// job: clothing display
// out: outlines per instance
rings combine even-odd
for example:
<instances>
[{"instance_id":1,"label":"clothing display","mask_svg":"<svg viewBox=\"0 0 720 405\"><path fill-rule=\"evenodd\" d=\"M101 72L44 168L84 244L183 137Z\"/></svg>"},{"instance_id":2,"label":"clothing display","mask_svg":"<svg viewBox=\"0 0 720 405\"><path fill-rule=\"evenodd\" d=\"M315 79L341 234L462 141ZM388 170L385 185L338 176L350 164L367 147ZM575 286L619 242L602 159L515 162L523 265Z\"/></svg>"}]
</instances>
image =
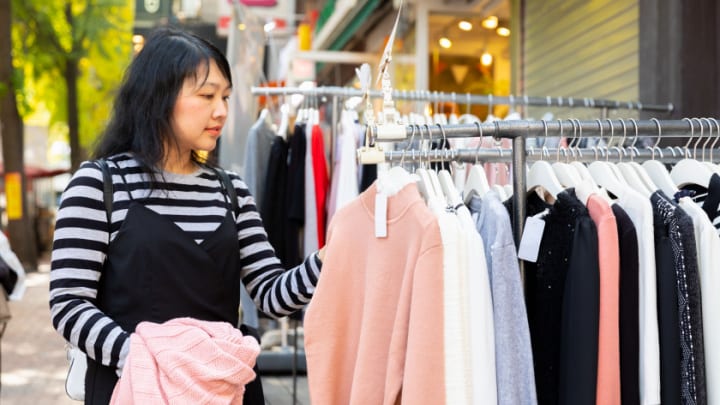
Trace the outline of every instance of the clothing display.
<instances>
[{"instance_id":1,"label":"clothing display","mask_svg":"<svg viewBox=\"0 0 720 405\"><path fill-rule=\"evenodd\" d=\"M467 113L453 122L476 123L472 128L443 131L443 119L422 115L423 121L409 121L405 140L390 144L396 134L382 133L380 125L366 132L353 110L338 116L331 136L330 177L317 177L327 171L318 133L311 120L299 119L304 137L303 172L303 243L322 243L325 228L328 251L325 268L305 317L305 352L312 403L585 404L715 404L719 398L711 382L718 378L718 324L713 317L716 298L720 280L711 269L718 268L720 236L713 228L720 204L720 174L697 177L699 184L682 184L674 202L653 183L677 190L665 166L635 163L656 156L635 150L630 161L615 162L581 145L603 145L602 130L618 135L615 118L594 126L574 120L570 132L581 140L556 139L569 129L560 119L556 125L543 124L547 139L534 140L570 149L548 167L563 182L550 183L551 172L539 174L528 167L531 187L520 177L511 139L539 129L533 120L507 125L491 114L484 120ZM416 245L432 237L437 244L432 289ZM372 148L377 141L387 151L384 164L358 164L359 146ZM511 215L525 214L524 229L513 228ZM522 120L521 114L512 108L504 119ZM388 179L405 179L402 187L388 187ZM598 131L601 139L589 139L581 130ZM636 135L648 127L635 122ZM583 163L594 152L596 162ZM424 357L414 350L425 347Z\"/></svg>"}]
</instances>

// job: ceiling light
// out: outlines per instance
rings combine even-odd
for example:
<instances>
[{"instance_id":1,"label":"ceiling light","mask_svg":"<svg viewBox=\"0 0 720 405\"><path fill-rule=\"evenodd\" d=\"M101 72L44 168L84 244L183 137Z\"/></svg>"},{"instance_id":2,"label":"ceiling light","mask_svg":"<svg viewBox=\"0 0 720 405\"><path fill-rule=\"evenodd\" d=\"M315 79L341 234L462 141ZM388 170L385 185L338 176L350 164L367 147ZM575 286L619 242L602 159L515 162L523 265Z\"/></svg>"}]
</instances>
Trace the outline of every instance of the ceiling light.
<instances>
[{"instance_id":1,"label":"ceiling light","mask_svg":"<svg viewBox=\"0 0 720 405\"><path fill-rule=\"evenodd\" d=\"M238 30L243 31L246 29L246 24L244 23L239 23L237 26Z\"/></svg>"},{"instance_id":2,"label":"ceiling light","mask_svg":"<svg viewBox=\"0 0 720 405\"><path fill-rule=\"evenodd\" d=\"M484 51L481 56L481 64L484 66L488 66L492 65L493 61L493 55L487 51Z\"/></svg>"},{"instance_id":3,"label":"ceiling light","mask_svg":"<svg viewBox=\"0 0 720 405\"><path fill-rule=\"evenodd\" d=\"M275 21L270 21L264 25L264 30L267 34L268 33L272 31L276 28L276 24Z\"/></svg>"},{"instance_id":4,"label":"ceiling light","mask_svg":"<svg viewBox=\"0 0 720 405\"><path fill-rule=\"evenodd\" d=\"M509 28L505 27L498 27L496 31L497 34L501 36L506 37L510 36L511 32Z\"/></svg>"},{"instance_id":5,"label":"ceiling light","mask_svg":"<svg viewBox=\"0 0 720 405\"><path fill-rule=\"evenodd\" d=\"M482 21L482 26L488 29L495 29L498 25L498 17L496 16L489 16Z\"/></svg>"},{"instance_id":6,"label":"ceiling light","mask_svg":"<svg viewBox=\"0 0 720 405\"><path fill-rule=\"evenodd\" d=\"M452 45L452 41L448 38L444 36L439 39L439 44L442 48L449 49Z\"/></svg>"},{"instance_id":7,"label":"ceiling light","mask_svg":"<svg viewBox=\"0 0 720 405\"><path fill-rule=\"evenodd\" d=\"M472 23L466 20L460 20L458 24L458 28L464 31L468 31L472 30L473 26Z\"/></svg>"}]
</instances>

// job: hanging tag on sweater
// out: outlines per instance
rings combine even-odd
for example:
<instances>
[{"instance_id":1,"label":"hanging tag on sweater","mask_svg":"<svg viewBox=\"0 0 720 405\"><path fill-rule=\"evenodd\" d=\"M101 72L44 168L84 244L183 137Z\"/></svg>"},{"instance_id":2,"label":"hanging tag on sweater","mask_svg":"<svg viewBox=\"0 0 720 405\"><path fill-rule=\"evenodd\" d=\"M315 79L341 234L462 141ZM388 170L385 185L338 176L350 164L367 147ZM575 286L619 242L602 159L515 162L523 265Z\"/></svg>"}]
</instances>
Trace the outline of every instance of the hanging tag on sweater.
<instances>
[{"instance_id":1,"label":"hanging tag on sweater","mask_svg":"<svg viewBox=\"0 0 720 405\"><path fill-rule=\"evenodd\" d=\"M545 224L543 219L545 212L527 218L518 250L518 258L531 262L536 262L538 257L541 242L544 230Z\"/></svg>"},{"instance_id":2,"label":"hanging tag on sweater","mask_svg":"<svg viewBox=\"0 0 720 405\"><path fill-rule=\"evenodd\" d=\"M377 193L375 197L375 213L374 217L375 221L375 238L387 238L387 202L388 196L382 193Z\"/></svg>"}]
</instances>

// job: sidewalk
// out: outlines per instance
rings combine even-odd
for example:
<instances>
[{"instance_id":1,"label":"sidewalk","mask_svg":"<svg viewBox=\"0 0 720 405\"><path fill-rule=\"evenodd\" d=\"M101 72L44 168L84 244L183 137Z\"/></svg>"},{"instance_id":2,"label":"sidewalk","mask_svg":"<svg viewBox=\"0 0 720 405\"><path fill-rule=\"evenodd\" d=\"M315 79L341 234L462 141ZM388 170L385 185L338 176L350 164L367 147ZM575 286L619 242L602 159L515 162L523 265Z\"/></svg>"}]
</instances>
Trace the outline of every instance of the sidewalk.
<instances>
[{"instance_id":1,"label":"sidewalk","mask_svg":"<svg viewBox=\"0 0 720 405\"><path fill-rule=\"evenodd\" d=\"M0 344L1 353L0 394L0 404L5 405L47 404L60 405L76 405L81 403L69 399L64 392L64 382L68 365L65 354L64 341L52 327L49 314L48 299L49 266L46 262L39 265L39 271L27 274L27 290L22 301L10 303L13 318L9 323ZM262 377L266 401L270 405L292 405L293 378L282 376ZM308 394L306 377L299 377L297 383L298 399L297 404L302 405L310 404Z\"/></svg>"}]
</instances>

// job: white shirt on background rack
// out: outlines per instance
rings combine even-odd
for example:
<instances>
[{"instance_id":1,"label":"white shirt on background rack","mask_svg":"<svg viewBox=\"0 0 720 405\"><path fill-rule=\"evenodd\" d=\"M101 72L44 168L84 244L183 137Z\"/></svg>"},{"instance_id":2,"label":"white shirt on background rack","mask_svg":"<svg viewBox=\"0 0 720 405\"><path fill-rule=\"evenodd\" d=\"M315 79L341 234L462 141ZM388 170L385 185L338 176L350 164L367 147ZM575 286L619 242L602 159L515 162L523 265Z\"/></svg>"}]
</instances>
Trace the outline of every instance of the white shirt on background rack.
<instances>
[{"instance_id":1,"label":"white shirt on background rack","mask_svg":"<svg viewBox=\"0 0 720 405\"><path fill-rule=\"evenodd\" d=\"M639 344L640 352L640 399L642 405L656 405L661 403L660 392L660 356L658 314L657 307L657 287L653 219L653 209L649 200L633 190L625 190L619 197L616 202L627 213L636 229L638 239L639 265L639 332L640 340Z\"/></svg>"}]
</instances>

